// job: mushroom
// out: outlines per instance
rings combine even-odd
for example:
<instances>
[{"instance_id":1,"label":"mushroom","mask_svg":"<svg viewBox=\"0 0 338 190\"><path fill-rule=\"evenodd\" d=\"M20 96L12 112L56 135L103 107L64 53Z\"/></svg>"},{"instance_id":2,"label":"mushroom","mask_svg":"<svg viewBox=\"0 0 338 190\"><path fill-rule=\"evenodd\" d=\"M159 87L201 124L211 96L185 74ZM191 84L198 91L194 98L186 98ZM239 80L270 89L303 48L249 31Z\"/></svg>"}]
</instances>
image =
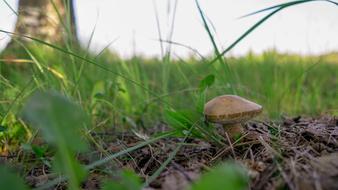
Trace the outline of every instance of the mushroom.
<instances>
[{"instance_id":1,"label":"mushroom","mask_svg":"<svg viewBox=\"0 0 338 190\"><path fill-rule=\"evenodd\" d=\"M221 124L230 137L230 138L234 138L239 135L243 133L243 128L241 124L244 123L257 115L262 112L262 106L250 101L238 96L234 95L225 95L219 96L214 98L206 103L204 110L204 114L207 121L213 123Z\"/></svg>"}]
</instances>

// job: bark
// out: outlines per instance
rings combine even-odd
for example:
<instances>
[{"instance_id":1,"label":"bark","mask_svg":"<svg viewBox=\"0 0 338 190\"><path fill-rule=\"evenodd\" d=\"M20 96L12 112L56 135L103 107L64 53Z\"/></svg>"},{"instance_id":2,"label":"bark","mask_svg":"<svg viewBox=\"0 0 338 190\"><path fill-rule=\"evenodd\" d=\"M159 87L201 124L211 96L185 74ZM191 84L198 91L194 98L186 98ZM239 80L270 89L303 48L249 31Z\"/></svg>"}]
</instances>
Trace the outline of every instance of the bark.
<instances>
[{"instance_id":1,"label":"bark","mask_svg":"<svg viewBox=\"0 0 338 190\"><path fill-rule=\"evenodd\" d=\"M22 37L24 35L33 37L47 42L52 43L64 44L68 39L74 42L77 42L77 39L74 13L73 2L72 0L19 0L18 9L19 14L17 20L14 33L19 34L12 37L20 40L22 42L28 42L32 40ZM12 40L9 45L15 44L15 40Z\"/></svg>"}]
</instances>

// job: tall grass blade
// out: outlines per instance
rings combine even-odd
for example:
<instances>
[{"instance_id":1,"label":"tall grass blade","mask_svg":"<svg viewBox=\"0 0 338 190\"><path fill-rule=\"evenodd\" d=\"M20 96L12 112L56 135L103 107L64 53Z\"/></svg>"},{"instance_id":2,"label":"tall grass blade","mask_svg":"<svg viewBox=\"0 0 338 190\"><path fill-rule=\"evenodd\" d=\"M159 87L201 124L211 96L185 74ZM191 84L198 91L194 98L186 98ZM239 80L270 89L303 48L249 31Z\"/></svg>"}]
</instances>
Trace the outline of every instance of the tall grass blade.
<instances>
[{"instance_id":1,"label":"tall grass blade","mask_svg":"<svg viewBox=\"0 0 338 190\"><path fill-rule=\"evenodd\" d=\"M199 13L204 25L204 27L207 32L214 49L215 55L216 53L216 58L214 59L218 60L221 65L228 76L229 76L230 82L228 83L233 94L237 94L236 90L234 87L235 83L235 79L230 67L230 65L224 61L224 59L220 52L213 35L211 31L203 11L202 10L198 1L199 0L195 0L196 5L198 9Z\"/></svg>"},{"instance_id":2,"label":"tall grass blade","mask_svg":"<svg viewBox=\"0 0 338 190\"><path fill-rule=\"evenodd\" d=\"M266 16L264 17L256 23L251 27L236 40L223 51L220 54L220 55L215 58L211 61L210 60L209 64L213 64L228 52L234 47L248 35L252 32L259 26L262 24L272 16L284 9L297 4L305 3L315 1L320 1L318 0L305 0L301 1L297 1L293 3L292 2L285 4L287 5L280 6L276 6L274 11L273 11ZM338 3L337 3L333 1L324 0L324 1L338 5ZM269 9L273 10L273 8L271 8ZM260 11L261 12L264 10ZM252 14L254 14L253 12Z\"/></svg>"},{"instance_id":3,"label":"tall grass blade","mask_svg":"<svg viewBox=\"0 0 338 190\"><path fill-rule=\"evenodd\" d=\"M8 0L3 0L3 1L10 10L17 16L19 16L19 15L15 9L6 1Z\"/></svg>"}]
</instances>

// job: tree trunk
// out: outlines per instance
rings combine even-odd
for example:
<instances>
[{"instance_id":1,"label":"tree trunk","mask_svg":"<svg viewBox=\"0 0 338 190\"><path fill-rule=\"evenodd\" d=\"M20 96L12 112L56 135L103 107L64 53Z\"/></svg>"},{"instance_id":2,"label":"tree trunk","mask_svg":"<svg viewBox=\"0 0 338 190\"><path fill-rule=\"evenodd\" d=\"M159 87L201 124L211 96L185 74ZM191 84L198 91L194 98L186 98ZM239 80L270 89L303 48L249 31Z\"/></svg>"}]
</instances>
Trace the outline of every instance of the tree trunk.
<instances>
[{"instance_id":1,"label":"tree trunk","mask_svg":"<svg viewBox=\"0 0 338 190\"><path fill-rule=\"evenodd\" d=\"M17 35L13 36L13 38L9 45L10 46L16 44L15 39L19 39L21 43L22 42L27 42L32 41L27 38L22 37L23 35L32 37L37 38L46 42L51 43L64 44L67 42L77 42L77 39L74 13L73 2L72 0L19 0L18 9L18 13L19 13L16 24L15 31L14 31Z\"/></svg>"}]
</instances>

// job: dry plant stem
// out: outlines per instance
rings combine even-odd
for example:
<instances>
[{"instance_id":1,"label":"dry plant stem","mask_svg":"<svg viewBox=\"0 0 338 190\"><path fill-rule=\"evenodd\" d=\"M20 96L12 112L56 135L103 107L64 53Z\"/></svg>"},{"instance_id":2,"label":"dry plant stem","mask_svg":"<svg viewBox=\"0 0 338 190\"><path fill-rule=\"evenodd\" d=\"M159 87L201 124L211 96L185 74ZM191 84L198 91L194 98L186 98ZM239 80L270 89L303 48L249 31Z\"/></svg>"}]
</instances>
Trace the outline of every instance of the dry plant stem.
<instances>
[{"instance_id":1,"label":"dry plant stem","mask_svg":"<svg viewBox=\"0 0 338 190\"><path fill-rule=\"evenodd\" d=\"M239 123L235 124L223 124L224 131L225 130L228 134L231 139L232 139L238 135L243 134L244 131L242 125Z\"/></svg>"}]
</instances>

